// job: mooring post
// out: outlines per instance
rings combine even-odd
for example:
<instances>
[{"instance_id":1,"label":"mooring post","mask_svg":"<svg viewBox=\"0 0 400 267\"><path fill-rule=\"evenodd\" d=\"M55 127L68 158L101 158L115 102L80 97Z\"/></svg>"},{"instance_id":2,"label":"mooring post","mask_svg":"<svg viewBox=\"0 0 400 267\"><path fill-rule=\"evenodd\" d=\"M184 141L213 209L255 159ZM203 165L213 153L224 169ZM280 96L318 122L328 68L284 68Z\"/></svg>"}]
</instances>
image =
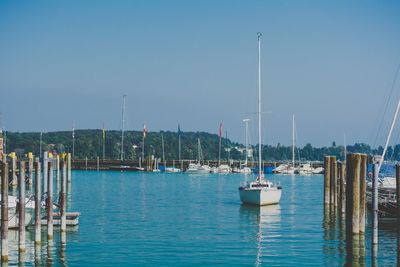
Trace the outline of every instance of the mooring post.
<instances>
[{"instance_id":1,"label":"mooring post","mask_svg":"<svg viewBox=\"0 0 400 267\"><path fill-rule=\"evenodd\" d=\"M61 233L66 232L66 199L67 171L67 163L64 159L62 162L62 171L61 190L61 205L60 209L61 223Z\"/></svg>"},{"instance_id":2,"label":"mooring post","mask_svg":"<svg viewBox=\"0 0 400 267\"><path fill-rule=\"evenodd\" d=\"M68 172L67 178L67 182L71 182L72 178L71 177L71 153L68 153L67 156L67 174Z\"/></svg>"},{"instance_id":3,"label":"mooring post","mask_svg":"<svg viewBox=\"0 0 400 267\"><path fill-rule=\"evenodd\" d=\"M56 162L55 160L56 164L56 185L58 185L60 178L60 157L57 153L56 158Z\"/></svg>"},{"instance_id":4,"label":"mooring post","mask_svg":"<svg viewBox=\"0 0 400 267\"><path fill-rule=\"evenodd\" d=\"M346 164L344 163L341 164L340 173L340 202L341 204L340 209L342 217L345 215L346 197Z\"/></svg>"},{"instance_id":5,"label":"mooring post","mask_svg":"<svg viewBox=\"0 0 400 267\"><path fill-rule=\"evenodd\" d=\"M360 211L358 212L360 212L359 217L360 215L359 228L361 234L365 233L366 210L366 185L367 167L368 155L364 154L361 154L360 157L361 157L360 170L360 208L359 206Z\"/></svg>"},{"instance_id":6,"label":"mooring post","mask_svg":"<svg viewBox=\"0 0 400 267\"><path fill-rule=\"evenodd\" d=\"M397 260L398 266L400 263L400 205L399 207L400 199L400 166L398 163L396 166L396 206L397 224Z\"/></svg>"},{"instance_id":7,"label":"mooring post","mask_svg":"<svg viewBox=\"0 0 400 267\"><path fill-rule=\"evenodd\" d=\"M18 183L19 187L19 191L18 212L18 224L19 240L18 238L19 251L20 253L24 253L26 249L25 244L26 237L25 228L25 162L20 160L19 165L19 181Z\"/></svg>"},{"instance_id":8,"label":"mooring post","mask_svg":"<svg viewBox=\"0 0 400 267\"><path fill-rule=\"evenodd\" d=\"M52 199L53 191L53 168L52 163L50 160L48 163L48 182L47 201L47 239L52 241L53 237L53 203Z\"/></svg>"},{"instance_id":9,"label":"mooring post","mask_svg":"<svg viewBox=\"0 0 400 267\"><path fill-rule=\"evenodd\" d=\"M324 202L325 206L330 204L330 177L331 173L330 169L331 165L330 160L332 159L328 156L325 156L324 159Z\"/></svg>"},{"instance_id":10,"label":"mooring post","mask_svg":"<svg viewBox=\"0 0 400 267\"><path fill-rule=\"evenodd\" d=\"M18 179L16 174L17 166L17 158L15 152L13 152L11 153L12 165L12 179L11 184L12 186L16 186L18 182Z\"/></svg>"},{"instance_id":11,"label":"mooring post","mask_svg":"<svg viewBox=\"0 0 400 267\"><path fill-rule=\"evenodd\" d=\"M352 233L355 234L359 234L360 232L360 175L361 159L361 155L359 154L354 154L353 156L352 173L353 171L352 191L353 189L352 196Z\"/></svg>"},{"instance_id":12,"label":"mooring post","mask_svg":"<svg viewBox=\"0 0 400 267\"><path fill-rule=\"evenodd\" d=\"M372 195L372 199L373 219L372 223L373 221L372 228L373 228L372 235L372 244L377 246L378 242L378 174L378 161L374 160L373 171L372 188L373 186ZM397 173L397 168L396 170L396 175Z\"/></svg>"},{"instance_id":13,"label":"mooring post","mask_svg":"<svg viewBox=\"0 0 400 267\"><path fill-rule=\"evenodd\" d=\"M97 171L99 171L99 157L97 157Z\"/></svg>"},{"instance_id":14,"label":"mooring post","mask_svg":"<svg viewBox=\"0 0 400 267\"><path fill-rule=\"evenodd\" d=\"M88 168L88 159L86 155L85 160L85 170L89 169Z\"/></svg>"},{"instance_id":15,"label":"mooring post","mask_svg":"<svg viewBox=\"0 0 400 267\"><path fill-rule=\"evenodd\" d=\"M330 161L331 165L330 169L331 173L330 178L330 204L334 206L333 211L335 211L335 209L337 206L337 163L336 158L335 156L331 156Z\"/></svg>"},{"instance_id":16,"label":"mooring post","mask_svg":"<svg viewBox=\"0 0 400 267\"><path fill-rule=\"evenodd\" d=\"M28 181L29 185L32 185L33 181L33 156L32 152L29 152L28 155Z\"/></svg>"},{"instance_id":17,"label":"mooring post","mask_svg":"<svg viewBox=\"0 0 400 267\"><path fill-rule=\"evenodd\" d=\"M2 178L1 199L2 204L1 207L1 258L2 262L8 262L8 207L8 164L6 161L2 161L2 175L1 180Z\"/></svg>"},{"instance_id":18,"label":"mooring post","mask_svg":"<svg viewBox=\"0 0 400 267\"><path fill-rule=\"evenodd\" d=\"M45 151L43 153L43 190L43 194L47 193L47 189L48 171L48 153L49 152Z\"/></svg>"},{"instance_id":19,"label":"mooring post","mask_svg":"<svg viewBox=\"0 0 400 267\"><path fill-rule=\"evenodd\" d=\"M35 162L35 172L36 176L35 181L35 244L36 246L40 246L41 242L41 166L40 161L38 158Z\"/></svg>"}]
</instances>

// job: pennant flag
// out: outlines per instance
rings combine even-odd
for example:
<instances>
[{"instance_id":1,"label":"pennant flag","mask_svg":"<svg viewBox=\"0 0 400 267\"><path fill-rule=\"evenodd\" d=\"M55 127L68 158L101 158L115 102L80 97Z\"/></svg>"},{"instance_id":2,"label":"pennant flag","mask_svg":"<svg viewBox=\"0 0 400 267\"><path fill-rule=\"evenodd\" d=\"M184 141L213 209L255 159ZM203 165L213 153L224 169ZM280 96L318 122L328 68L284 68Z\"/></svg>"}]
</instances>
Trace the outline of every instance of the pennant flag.
<instances>
[{"instance_id":1,"label":"pennant flag","mask_svg":"<svg viewBox=\"0 0 400 267\"><path fill-rule=\"evenodd\" d=\"M145 123L143 126L143 138L147 137L146 136L147 130Z\"/></svg>"},{"instance_id":2,"label":"pennant flag","mask_svg":"<svg viewBox=\"0 0 400 267\"><path fill-rule=\"evenodd\" d=\"M72 131L72 138L74 138L75 137L74 128L73 126Z\"/></svg>"},{"instance_id":3,"label":"pennant flag","mask_svg":"<svg viewBox=\"0 0 400 267\"><path fill-rule=\"evenodd\" d=\"M222 137L222 129L223 127L221 122L220 124L219 135L221 139Z\"/></svg>"}]
</instances>

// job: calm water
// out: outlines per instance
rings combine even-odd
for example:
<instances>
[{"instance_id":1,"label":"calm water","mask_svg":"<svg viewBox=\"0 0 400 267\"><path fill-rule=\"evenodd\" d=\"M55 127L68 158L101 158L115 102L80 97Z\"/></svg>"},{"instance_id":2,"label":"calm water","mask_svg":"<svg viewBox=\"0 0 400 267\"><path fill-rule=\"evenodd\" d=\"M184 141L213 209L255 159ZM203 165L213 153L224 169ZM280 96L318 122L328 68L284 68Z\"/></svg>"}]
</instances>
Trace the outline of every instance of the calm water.
<instances>
[{"instance_id":1,"label":"calm water","mask_svg":"<svg viewBox=\"0 0 400 267\"><path fill-rule=\"evenodd\" d=\"M366 235L366 247L355 246L353 259L345 256L350 247L343 240L343 233L340 229L340 223L324 218L322 202L323 176L270 176L271 180L280 181L284 189L280 205L258 208L242 206L239 201L238 186L244 179L244 175L208 175L200 176L180 174L126 173L113 172L75 171L68 199L69 210L82 212L79 228L67 232L67 246L61 246L59 240L59 232L55 232L55 241L49 246L44 242L40 251L41 259L35 264L45 266L208 266L320 266L324 265L341 266L350 263L370 266L370 231ZM395 230L380 230L379 266L393 266L396 262L396 247ZM25 266L35 265L33 243L29 241L28 248L25 258ZM18 257L12 245L10 249L12 253L9 266L18 265ZM16 233L10 232L11 239L17 240ZM29 233L28 240L33 238L33 233Z\"/></svg>"}]
</instances>

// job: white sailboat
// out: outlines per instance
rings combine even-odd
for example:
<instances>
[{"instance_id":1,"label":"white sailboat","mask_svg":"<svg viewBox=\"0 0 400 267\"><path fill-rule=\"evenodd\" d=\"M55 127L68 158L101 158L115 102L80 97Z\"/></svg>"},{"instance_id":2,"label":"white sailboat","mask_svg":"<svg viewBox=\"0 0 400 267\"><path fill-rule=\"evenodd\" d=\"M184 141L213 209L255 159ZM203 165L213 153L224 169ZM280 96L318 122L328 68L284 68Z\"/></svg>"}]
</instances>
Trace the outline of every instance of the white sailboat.
<instances>
[{"instance_id":1,"label":"white sailboat","mask_svg":"<svg viewBox=\"0 0 400 267\"><path fill-rule=\"evenodd\" d=\"M255 181L245 183L245 185L239 187L239 192L240 198L243 204L257 205L258 206L267 205L278 204L281 198L282 188L275 185L270 181L265 180L263 171L262 164L261 129L262 131L261 124L261 63L261 33L258 33L258 124L259 158L259 173Z\"/></svg>"},{"instance_id":2,"label":"white sailboat","mask_svg":"<svg viewBox=\"0 0 400 267\"><path fill-rule=\"evenodd\" d=\"M249 123L250 119L244 119L243 121L245 124L245 160L244 164L242 164L241 163L240 168L234 168L233 172L236 173L248 174L252 172L251 168L248 167L248 121Z\"/></svg>"},{"instance_id":3,"label":"white sailboat","mask_svg":"<svg viewBox=\"0 0 400 267\"><path fill-rule=\"evenodd\" d=\"M208 165L201 164L202 158L202 153L200 140L198 137L198 162L196 163L189 163L188 170L187 168L186 173L201 174L207 174L211 172L212 170L210 166Z\"/></svg>"}]
</instances>

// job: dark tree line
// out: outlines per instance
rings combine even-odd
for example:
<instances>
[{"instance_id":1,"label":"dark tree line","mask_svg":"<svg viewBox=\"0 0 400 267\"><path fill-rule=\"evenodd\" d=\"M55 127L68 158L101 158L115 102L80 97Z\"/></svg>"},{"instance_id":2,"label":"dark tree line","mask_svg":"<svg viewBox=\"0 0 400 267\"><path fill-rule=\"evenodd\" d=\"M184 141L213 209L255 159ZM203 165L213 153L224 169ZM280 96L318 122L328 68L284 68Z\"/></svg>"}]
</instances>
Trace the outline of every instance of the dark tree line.
<instances>
[{"instance_id":1,"label":"dark tree line","mask_svg":"<svg viewBox=\"0 0 400 267\"><path fill-rule=\"evenodd\" d=\"M196 159L198 154L198 137L201 142L202 153L205 160L213 160L218 159L219 139L219 135L203 132L183 132L180 134L181 140L181 159ZM162 157L162 148L161 135L163 135L165 156L166 160L178 159L178 133L169 131L163 131L159 132L148 132L145 139L145 156L154 155L160 158ZM80 159L87 157L91 159L98 157L102 158L103 154L103 134L102 130L75 130L75 158ZM6 139L6 152L16 151L20 155L32 151L35 155L39 155L40 145L40 133L34 132L18 133L20 132L7 132ZM313 147L310 143L301 148L296 148L296 160L300 159L303 161L322 161L325 155L330 155L335 156L339 159L343 159L344 153L344 146L337 146L334 141L330 147ZM45 150L60 152L72 152L72 135L71 131L62 131L58 132L48 132L42 134L42 149ZM138 159L142 153L142 147L143 133L139 131L127 131L124 135L124 158L129 159ZM275 146L269 145L263 146L263 160L280 161L292 160L292 147L279 144ZM121 148L121 131L106 131L105 136L105 159L119 159ZM243 160L245 155L243 145L222 137L222 145L221 158L226 159ZM367 144L358 143L346 146L348 152L372 154L382 154L383 148L381 147L374 149ZM387 151L387 158L398 161L400 158L400 145L395 145L394 147L390 146ZM257 155L257 146L253 146L253 155Z\"/></svg>"}]
</instances>

